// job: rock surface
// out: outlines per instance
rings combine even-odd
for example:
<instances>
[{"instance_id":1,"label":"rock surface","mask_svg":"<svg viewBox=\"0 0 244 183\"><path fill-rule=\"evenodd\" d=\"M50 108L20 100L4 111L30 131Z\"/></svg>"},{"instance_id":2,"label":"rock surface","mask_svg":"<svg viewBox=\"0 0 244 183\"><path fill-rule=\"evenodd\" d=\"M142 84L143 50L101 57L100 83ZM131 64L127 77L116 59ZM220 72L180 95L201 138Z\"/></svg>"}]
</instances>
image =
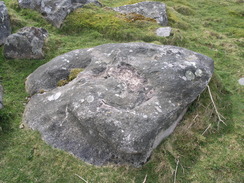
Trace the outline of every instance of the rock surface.
<instances>
[{"instance_id":1,"label":"rock surface","mask_svg":"<svg viewBox=\"0 0 244 183\"><path fill-rule=\"evenodd\" d=\"M0 46L3 45L7 37L11 34L11 30L10 19L8 13L7 8L3 1L0 1Z\"/></svg>"},{"instance_id":2,"label":"rock surface","mask_svg":"<svg viewBox=\"0 0 244 183\"><path fill-rule=\"evenodd\" d=\"M31 128L40 132L45 141L55 147L68 151L89 163L97 165L105 165L109 163L124 164L130 164L138 167L147 161L153 149L157 147L162 140L172 133L174 129L185 113L188 107L205 88L213 74L213 60L205 56L183 48L172 46L166 46L144 43L122 43L120 44L107 44L88 49L76 50L60 56L40 67L27 78L26 84L28 92L33 95L26 107L24 115L24 122ZM61 72L67 73L72 67L86 67L73 81L61 87L57 87L57 81L66 77ZM35 93L42 90L42 93Z\"/></svg>"},{"instance_id":3,"label":"rock surface","mask_svg":"<svg viewBox=\"0 0 244 183\"><path fill-rule=\"evenodd\" d=\"M33 9L39 12L50 22L55 26L59 28L62 24L67 15L77 8L80 8L86 4L93 3L97 5L101 6L100 2L96 0L18 0L19 4L21 8L26 8Z\"/></svg>"},{"instance_id":4,"label":"rock surface","mask_svg":"<svg viewBox=\"0 0 244 183\"><path fill-rule=\"evenodd\" d=\"M238 81L238 82L240 85L244 85L244 78L240 78Z\"/></svg>"},{"instance_id":5,"label":"rock surface","mask_svg":"<svg viewBox=\"0 0 244 183\"><path fill-rule=\"evenodd\" d=\"M3 107L3 88L0 84L0 109L4 108Z\"/></svg>"},{"instance_id":6,"label":"rock surface","mask_svg":"<svg viewBox=\"0 0 244 183\"><path fill-rule=\"evenodd\" d=\"M11 35L7 38L7 39L4 45L4 55L6 58L21 59L43 59L44 57L43 48L46 37L47 38L48 34L46 30L42 28L30 27L25 27L21 29L16 33Z\"/></svg>"},{"instance_id":7,"label":"rock surface","mask_svg":"<svg viewBox=\"0 0 244 183\"><path fill-rule=\"evenodd\" d=\"M156 31L157 36L163 37L167 37L170 36L171 32L171 27L160 27L162 28L158 28Z\"/></svg>"},{"instance_id":8,"label":"rock surface","mask_svg":"<svg viewBox=\"0 0 244 183\"><path fill-rule=\"evenodd\" d=\"M119 7L113 8L114 10L123 14L135 13L138 14L142 15L149 18L155 19L160 25L165 26L167 25L168 21L168 20L166 12L166 6L164 3L158 2L142 2L134 4L121 6Z\"/></svg>"}]
</instances>

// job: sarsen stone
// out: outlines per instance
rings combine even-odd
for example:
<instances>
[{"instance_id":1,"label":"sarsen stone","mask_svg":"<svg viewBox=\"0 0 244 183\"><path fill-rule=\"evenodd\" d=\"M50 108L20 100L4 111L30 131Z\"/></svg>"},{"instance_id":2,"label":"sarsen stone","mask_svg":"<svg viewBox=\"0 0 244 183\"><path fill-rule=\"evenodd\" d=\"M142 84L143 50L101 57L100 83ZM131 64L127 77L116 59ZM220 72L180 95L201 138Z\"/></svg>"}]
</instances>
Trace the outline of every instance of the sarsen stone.
<instances>
[{"instance_id":1,"label":"sarsen stone","mask_svg":"<svg viewBox=\"0 0 244 183\"><path fill-rule=\"evenodd\" d=\"M24 115L24 122L31 128L39 131L46 142L53 146L70 152L88 163L99 165L105 165L109 163L124 164L130 164L138 167L145 163L151 155L153 149L157 147L162 140L172 133L174 129L185 113L188 107L206 87L213 73L213 60L208 57L180 47L156 45L145 43L123 43L121 44L107 44L88 49L76 50L60 56L40 67L28 77L26 82L27 90L32 96L26 107ZM88 66L73 81L61 87L57 87L58 80L64 79L72 68Z\"/></svg>"}]
</instances>

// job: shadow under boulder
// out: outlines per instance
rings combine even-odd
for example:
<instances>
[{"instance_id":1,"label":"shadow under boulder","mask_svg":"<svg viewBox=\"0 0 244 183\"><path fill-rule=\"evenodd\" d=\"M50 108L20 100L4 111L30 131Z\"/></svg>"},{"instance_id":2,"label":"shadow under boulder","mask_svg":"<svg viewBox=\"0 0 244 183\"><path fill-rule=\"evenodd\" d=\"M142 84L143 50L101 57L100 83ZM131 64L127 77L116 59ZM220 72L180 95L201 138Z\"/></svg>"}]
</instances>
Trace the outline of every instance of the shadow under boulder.
<instances>
[{"instance_id":1,"label":"shadow under boulder","mask_svg":"<svg viewBox=\"0 0 244 183\"><path fill-rule=\"evenodd\" d=\"M107 44L88 49L76 50L57 57L40 67L27 78L26 89L32 96L24 111L24 122L31 128L39 131L46 142L54 147L68 151L86 162L96 165L105 165L110 163L121 164L128 164L138 167L146 162L154 149L159 145L161 141L171 134L185 113L188 107L206 87L213 73L213 60L206 56L183 48L172 46L166 46L144 43L123 43L119 44ZM58 81L67 78L71 69L76 67L86 67L84 71L80 72L76 78L63 86L57 87Z\"/></svg>"}]
</instances>

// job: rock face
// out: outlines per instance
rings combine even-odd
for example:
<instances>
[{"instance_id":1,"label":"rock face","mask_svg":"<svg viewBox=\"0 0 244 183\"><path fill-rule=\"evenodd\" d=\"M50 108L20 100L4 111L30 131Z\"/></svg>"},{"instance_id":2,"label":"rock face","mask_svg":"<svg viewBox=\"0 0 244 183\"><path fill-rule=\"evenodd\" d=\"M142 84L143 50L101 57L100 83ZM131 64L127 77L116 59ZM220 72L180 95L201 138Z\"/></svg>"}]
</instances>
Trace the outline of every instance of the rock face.
<instances>
[{"instance_id":1,"label":"rock face","mask_svg":"<svg viewBox=\"0 0 244 183\"><path fill-rule=\"evenodd\" d=\"M166 12L166 6L164 3L158 2L141 2L135 4L127 5L114 8L113 9L118 12L125 14L134 13L142 15L149 18L155 19L160 25L165 26L167 25L168 21L167 15Z\"/></svg>"},{"instance_id":2,"label":"rock face","mask_svg":"<svg viewBox=\"0 0 244 183\"><path fill-rule=\"evenodd\" d=\"M18 0L19 4L21 8L26 8L33 9L39 12L49 21L55 26L59 28L62 24L67 15L77 8L80 8L86 4L93 3L100 6L101 4L96 0Z\"/></svg>"},{"instance_id":3,"label":"rock face","mask_svg":"<svg viewBox=\"0 0 244 183\"><path fill-rule=\"evenodd\" d=\"M3 45L6 39L11 33L11 28L10 21L7 9L3 1L0 1L0 46Z\"/></svg>"},{"instance_id":4,"label":"rock face","mask_svg":"<svg viewBox=\"0 0 244 183\"><path fill-rule=\"evenodd\" d=\"M3 88L0 84L0 109L4 108L3 107Z\"/></svg>"},{"instance_id":5,"label":"rock face","mask_svg":"<svg viewBox=\"0 0 244 183\"><path fill-rule=\"evenodd\" d=\"M4 55L6 58L23 59L43 59L44 57L43 48L46 37L47 38L48 34L46 30L42 28L30 27L25 27L21 29L16 33L11 35L7 38L7 39L4 45Z\"/></svg>"},{"instance_id":6,"label":"rock face","mask_svg":"<svg viewBox=\"0 0 244 183\"><path fill-rule=\"evenodd\" d=\"M171 31L171 27L160 27L162 28L158 28L156 31L157 36L163 37L167 37L170 36Z\"/></svg>"},{"instance_id":7,"label":"rock face","mask_svg":"<svg viewBox=\"0 0 244 183\"><path fill-rule=\"evenodd\" d=\"M185 113L189 104L205 89L213 73L213 60L205 56L183 48L171 46L166 46L144 43L123 43L121 44L107 44L88 49L76 50L60 56L40 67L27 78L26 84L28 92L33 95L26 107L24 115L24 122L31 128L40 132L45 141L55 147L68 151L89 163L97 165L105 165L109 163L124 164L130 164L138 167L147 161L153 149L157 147L162 140L172 133L174 129ZM69 83L61 87L57 87L57 81L65 78L71 68L87 66L85 70ZM37 92L42 90L42 94Z\"/></svg>"}]
</instances>

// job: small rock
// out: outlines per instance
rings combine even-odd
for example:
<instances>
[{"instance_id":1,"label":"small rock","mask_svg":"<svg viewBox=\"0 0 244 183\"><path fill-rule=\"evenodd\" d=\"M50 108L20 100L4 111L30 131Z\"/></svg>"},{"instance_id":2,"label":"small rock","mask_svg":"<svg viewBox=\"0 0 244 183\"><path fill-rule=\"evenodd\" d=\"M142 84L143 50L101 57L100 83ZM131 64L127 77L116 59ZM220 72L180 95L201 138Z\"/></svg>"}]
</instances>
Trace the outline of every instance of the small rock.
<instances>
[{"instance_id":1,"label":"small rock","mask_svg":"<svg viewBox=\"0 0 244 183\"><path fill-rule=\"evenodd\" d=\"M149 18L155 19L160 25L165 26L167 25L168 21L167 15L166 12L166 6L164 3L158 2L139 2L139 3L128 5L126 5L114 8L112 9L123 14L135 13L138 14L142 15Z\"/></svg>"},{"instance_id":2,"label":"small rock","mask_svg":"<svg viewBox=\"0 0 244 183\"><path fill-rule=\"evenodd\" d=\"M24 127L25 127L23 123L22 122L19 126L20 129L24 129Z\"/></svg>"},{"instance_id":3,"label":"small rock","mask_svg":"<svg viewBox=\"0 0 244 183\"><path fill-rule=\"evenodd\" d=\"M240 85L244 85L244 78L240 78L238 81Z\"/></svg>"},{"instance_id":4,"label":"small rock","mask_svg":"<svg viewBox=\"0 0 244 183\"><path fill-rule=\"evenodd\" d=\"M11 34L11 30L10 19L8 13L7 8L3 1L0 1L0 46L4 44L7 37Z\"/></svg>"},{"instance_id":5,"label":"small rock","mask_svg":"<svg viewBox=\"0 0 244 183\"><path fill-rule=\"evenodd\" d=\"M163 37L167 37L170 36L172 28L171 30L171 27L160 27L162 28L158 28L156 31L157 36Z\"/></svg>"},{"instance_id":6,"label":"small rock","mask_svg":"<svg viewBox=\"0 0 244 183\"><path fill-rule=\"evenodd\" d=\"M6 58L15 59L43 59L44 57L43 48L46 37L47 39L48 33L45 29L41 28L31 27L25 27L21 29L16 33L11 35L7 38L7 39L4 45L4 55Z\"/></svg>"}]
</instances>

